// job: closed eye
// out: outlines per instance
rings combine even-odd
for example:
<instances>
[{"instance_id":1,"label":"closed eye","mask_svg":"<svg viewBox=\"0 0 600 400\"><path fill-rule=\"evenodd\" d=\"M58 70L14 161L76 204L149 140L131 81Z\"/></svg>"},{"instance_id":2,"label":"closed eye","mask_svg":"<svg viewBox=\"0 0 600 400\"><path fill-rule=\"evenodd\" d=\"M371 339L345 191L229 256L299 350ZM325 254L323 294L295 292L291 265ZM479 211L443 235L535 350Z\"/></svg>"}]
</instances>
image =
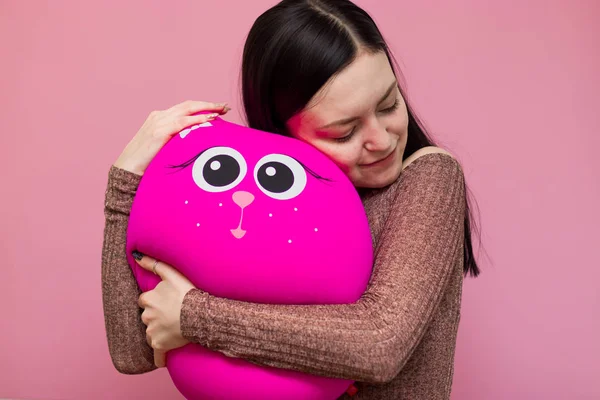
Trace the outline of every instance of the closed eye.
<instances>
[{"instance_id":1,"label":"closed eye","mask_svg":"<svg viewBox=\"0 0 600 400\"><path fill-rule=\"evenodd\" d=\"M344 143L349 141L354 135L356 133L357 127L355 126L348 134L342 137L335 138L334 140L339 143ZM398 98L396 98L396 100L394 104L390 107L382 110L380 112L385 115L394 113L398 108L400 103Z\"/></svg>"},{"instance_id":2,"label":"closed eye","mask_svg":"<svg viewBox=\"0 0 600 400\"><path fill-rule=\"evenodd\" d=\"M395 103L390 107L380 111L385 114L389 114L392 113L398 109L400 103L398 98L396 98Z\"/></svg>"}]
</instances>

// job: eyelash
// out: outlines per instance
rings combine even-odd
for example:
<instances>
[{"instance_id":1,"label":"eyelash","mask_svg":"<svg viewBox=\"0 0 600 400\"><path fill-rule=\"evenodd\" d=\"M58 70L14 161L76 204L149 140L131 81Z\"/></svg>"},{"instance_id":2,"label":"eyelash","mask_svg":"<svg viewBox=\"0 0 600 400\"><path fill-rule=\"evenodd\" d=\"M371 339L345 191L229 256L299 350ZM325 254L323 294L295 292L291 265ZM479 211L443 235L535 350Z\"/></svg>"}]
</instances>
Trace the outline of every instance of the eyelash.
<instances>
[{"instance_id":1,"label":"eyelash","mask_svg":"<svg viewBox=\"0 0 600 400\"><path fill-rule=\"evenodd\" d=\"M386 109L382 110L381 109L381 113L386 114L390 114L394 112L398 109L399 105L399 101L398 98L397 98L392 106ZM335 140L335 141L340 143L344 143L350 140L354 134L356 130L355 126L350 132L349 134L343 137L333 139Z\"/></svg>"}]
</instances>

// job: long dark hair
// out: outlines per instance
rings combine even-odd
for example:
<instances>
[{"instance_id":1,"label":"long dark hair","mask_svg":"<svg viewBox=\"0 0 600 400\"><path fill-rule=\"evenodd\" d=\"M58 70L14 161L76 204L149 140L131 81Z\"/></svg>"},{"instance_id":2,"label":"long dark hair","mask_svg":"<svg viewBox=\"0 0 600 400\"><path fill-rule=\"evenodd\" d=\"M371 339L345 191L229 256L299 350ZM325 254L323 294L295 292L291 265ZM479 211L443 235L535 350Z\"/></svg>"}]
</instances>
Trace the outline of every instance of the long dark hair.
<instances>
[{"instance_id":1,"label":"long dark hair","mask_svg":"<svg viewBox=\"0 0 600 400\"><path fill-rule=\"evenodd\" d=\"M384 51L394 69L394 73L398 78L399 70L398 65L374 21L369 14L348 0L284 0L259 16L250 30L244 47L241 76L243 102L248 126L275 134L289 135L285 124L292 116L304 109L311 99L332 77L340 72L355 59L360 48L373 54ZM400 83L400 91L405 100L408 113L408 135L404 158L408 157L418 149L435 144L409 104ZM471 224L471 214L468 197L464 225L465 236L464 255L464 273L476 277L480 272L473 254L471 231L477 232L477 224Z\"/></svg>"}]
</instances>

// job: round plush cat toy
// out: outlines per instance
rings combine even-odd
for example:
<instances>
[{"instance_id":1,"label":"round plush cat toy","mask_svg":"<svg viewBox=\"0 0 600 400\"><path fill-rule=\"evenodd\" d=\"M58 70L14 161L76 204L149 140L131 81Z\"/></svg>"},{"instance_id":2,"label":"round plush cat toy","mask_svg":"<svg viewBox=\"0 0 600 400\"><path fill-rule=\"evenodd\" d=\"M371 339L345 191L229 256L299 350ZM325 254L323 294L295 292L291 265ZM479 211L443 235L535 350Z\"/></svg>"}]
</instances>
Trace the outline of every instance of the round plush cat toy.
<instances>
[{"instance_id":1,"label":"round plush cat toy","mask_svg":"<svg viewBox=\"0 0 600 400\"><path fill-rule=\"evenodd\" d=\"M127 246L128 260L141 291L152 290L161 279L140 267L132 258L131 251L136 249L174 266L198 288L215 296L249 302L275 304L339 304L356 302L365 291L372 271L372 242L367 218L357 191L339 168L321 152L300 140L252 129L219 119L186 129L173 137L161 150L149 165L138 187L130 215ZM167 353L167 368L177 389L188 399L229 399L266 400L295 399L334 400L344 393L352 381L312 375L253 364L242 359L230 357L191 343Z\"/></svg>"}]
</instances>

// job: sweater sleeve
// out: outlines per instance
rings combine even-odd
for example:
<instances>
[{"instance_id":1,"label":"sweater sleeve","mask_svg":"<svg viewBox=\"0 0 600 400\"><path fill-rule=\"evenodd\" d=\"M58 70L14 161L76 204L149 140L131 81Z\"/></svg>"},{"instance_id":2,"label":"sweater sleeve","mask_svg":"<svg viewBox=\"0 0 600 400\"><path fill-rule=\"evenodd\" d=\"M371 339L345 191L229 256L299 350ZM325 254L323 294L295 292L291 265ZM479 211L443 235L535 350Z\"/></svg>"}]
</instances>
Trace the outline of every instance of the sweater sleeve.
<instances>
[{"instance_id":1,"label":"sweater sleeve","mask_svg":"<svg viewBox=\"0 0 600 400\"><path fill-rule=\"evenodd\" d=\"M232 357L243 358L256 364L300 371L308 373L377 384L391 381L400 371L423 336L442 297L450 275L463 256L465 199L464 176L458 162L447 154L432 153L418 158L404 170L399 180L397 193L376 250L373 274L368 289L356 303L336 305L279 305L251 303L216 297L197 289L190 290L185 296L181 313L182 334L189 340Z\"/></svg>"},{"instance_id":2,"label":"sweater sleeve","mask_svg":"<svg viewBox=\"0 0 600 400\"><path fill-rule=\"evenodd\" d=\"M102 266L101 271L103 304L106 330L109 351L113 364L118 371L125 374L139 374L155 370L153 351L146 341L145 326L141 319L142 310L138 305L138 298L141 293L127 260L126 255L126 246L127 230L130 211L137 188L141 180L141 176L111 165L108 176L108 183L105 195L105 223L102 256Z\"/></svg>"}]
</instances>

